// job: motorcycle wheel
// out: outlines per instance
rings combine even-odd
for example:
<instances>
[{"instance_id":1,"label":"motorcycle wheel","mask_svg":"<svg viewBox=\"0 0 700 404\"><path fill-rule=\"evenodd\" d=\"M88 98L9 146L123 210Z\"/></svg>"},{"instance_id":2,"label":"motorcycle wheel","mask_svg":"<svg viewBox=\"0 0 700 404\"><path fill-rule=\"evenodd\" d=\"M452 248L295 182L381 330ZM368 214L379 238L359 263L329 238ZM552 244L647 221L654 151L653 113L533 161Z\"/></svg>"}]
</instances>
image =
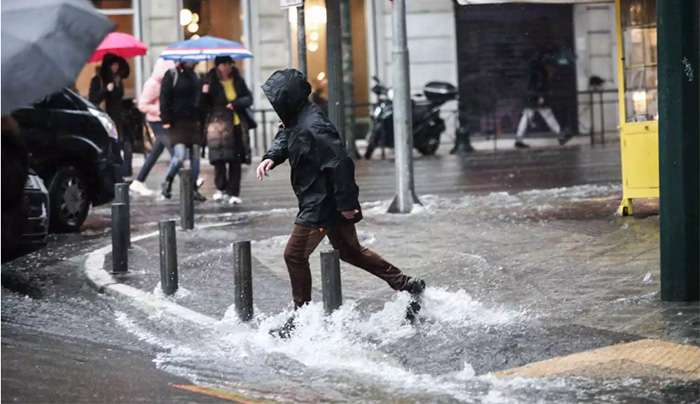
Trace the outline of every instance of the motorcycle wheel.
<instances>
[{"instance_id":1,"label":"motorcycle wheel","mask_svg":"<svg viewBox=\"0 0 700 404\"><path fill-rule=\"evenodd\" d=\"M427 156L434 155L439 147L440 143L440 138L438 135L437 137L429 139L426 144L416 147L417 150L423 155Z\"/></svg>"}]
</instances>

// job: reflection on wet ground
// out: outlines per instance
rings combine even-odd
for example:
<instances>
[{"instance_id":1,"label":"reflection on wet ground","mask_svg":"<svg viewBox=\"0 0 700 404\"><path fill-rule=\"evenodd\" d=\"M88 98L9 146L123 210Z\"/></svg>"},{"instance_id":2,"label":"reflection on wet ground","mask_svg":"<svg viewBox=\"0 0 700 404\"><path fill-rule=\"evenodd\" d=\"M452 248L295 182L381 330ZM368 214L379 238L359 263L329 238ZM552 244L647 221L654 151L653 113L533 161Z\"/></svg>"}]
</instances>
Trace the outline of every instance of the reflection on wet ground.
<instances>
[{"instance_id":1,"label":"reflection on wet ground","mask_svg":"<svg viewBox=\"0 0 700 404\"><path fill-rule=\"evenodd\" d=\"M289 281L281 254L296 210L286 167L281 167L262 185L254 183L249 169L244 177L242 208L206 202L197 206L198 223L227 222L223 227L178 233L181 292L169 299L219 320L213 327L200 328L157 312L145 312L116 299L96 295L87 286L81 271L82 258L75 256L109 243L109 214L106 206L95 209L82 235L57 235L47 249L3 266L3 322L133 347L155 357L156 366L197 383L242 391L253 397L300 401L521 402L693 402L700 394L700 383L660 378L599 380L577 377L538 379L499 379L489 373L541 360L642 338L656 338L700 346L700 310L697 304L665 303L659 300L658 218L653 200L636 207L637 218L613 217L620 196L618 148L575 147L524 152L482 153L464 158L445 156L416 160L416 184L423 203L409 215L387 215L386 209L393 194L393 161L357 162L365 220L358 225L360 241L412 275L423 277L428 283L421 321L414 327L403 322L408 296L393 293L385 285L358 269L342 265L345 305L331 317L325 317L318 302L300 311L298 332L289 342L271 338L267 332L290 316ZM253 239L255 319L251 324L240 324L233 311L232 241ZM130 253L131 273L121 281L158 295L158 239L152 237L136 243ZM133 234L153 231L158 220L177 216L177 202L133 198ZM318 253L310 258L315 282L314 301L320 301ZM211 169L206 167L204 194L212 194ZM159 164L148 184L155 189L163 171Z\"/></svg>"},{"instance_id":2,"label":"reflection on wet ground","mask_svg":"<svg viewBox=\"0 0 700 404\"><path fill-rule=\"evenodd\" d=\"M382 401L393 397L419 401L528 401L536 396L545 402L597 401L622 394L626 397L683 400L699 389L698 384L679 381L557 379L500 381L488 373L532 362L650 336L699 346L700 314L697 305L661 303L658 298L658 218L621 218L612 216L620 188L613 185L590 185L513 193L502 192L454 197L421 195L423 204L408 216L386 215L388 200L363 203L366 220L358 225L360 242L377 251L410 274L426 278L428 285L421 324L414 328L403 323L407 296L394 294L386 286L357 268L342 265L345 307L328 320L322 316L320 305L311 306L300 313L299 334L286 343L273 339L266 333L289 316L289 285L282 257L291 211L241 213L230 226L178 234L182 287L187 291L173 298L179 303L222 320L207 337L190 339L169 329L167 322L121 318L125 325L137 335L152 333L151 327L164 327L154 335L169 337L157 342L171 349L158 358L164 369L217 386L223 380L235 381L229 387L275 391L292 398L314 400ZM230 243L243 239L253 240L255 301L257 317L252 325L239 324L233 311L233 281ZM145 290L158 289L157 239L140 241L134 255L135 273L124 281ZM319 280L318 253L310 258L315 279ZM314 289L314 299L320 302L320 290ZM298 396L301 385L306 395Z\"/></svg>"}]
</instances>

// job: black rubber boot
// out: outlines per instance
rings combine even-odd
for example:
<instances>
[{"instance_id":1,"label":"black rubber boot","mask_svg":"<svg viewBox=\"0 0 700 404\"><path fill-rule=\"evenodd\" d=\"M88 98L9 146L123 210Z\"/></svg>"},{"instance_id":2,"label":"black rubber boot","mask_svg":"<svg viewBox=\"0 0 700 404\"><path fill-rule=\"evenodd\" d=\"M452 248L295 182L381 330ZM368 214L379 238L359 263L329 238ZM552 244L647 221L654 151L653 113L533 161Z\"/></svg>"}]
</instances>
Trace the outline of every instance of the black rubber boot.
<instances>
[{"instance_id":1,"label":"black rubber boot","mask_svg":"<svg viewBox=\"0 0 700 404\"><path fill-rule=\"evenodd\" d=\"M412 296L408 306L406 310L406 320L413 324L416 322L419 311L421 310L422 298L423 293L426 287L425 280L412 278L409 281L402 290L409 292Z\"/></svg>"},{"instance_id":2,"label":"black rubber boot","mask_svg":"<svg viewBox=\"0 0 700 404\"><path fill-rule=\"evenodd\" d=\"M272 329L269 331L270 335L274 337L278 337L283 339L287 339L291 337L296 327L294 320L295 320L293 315L292 317L288 318L286 322L281 327Z\"/></svg>"},{"instance_id":3,"label":"black rubber boot","mask_svg":"<svg viewBox=\"0 0 700 404\"><path fill-rule=\"evenodd\" d=\"M171 178L166 178L165 180L161 185L161 195L166 199L171 199L172 195L172 188L173 178L169 177Z\"/></svg>"}]
</instances>

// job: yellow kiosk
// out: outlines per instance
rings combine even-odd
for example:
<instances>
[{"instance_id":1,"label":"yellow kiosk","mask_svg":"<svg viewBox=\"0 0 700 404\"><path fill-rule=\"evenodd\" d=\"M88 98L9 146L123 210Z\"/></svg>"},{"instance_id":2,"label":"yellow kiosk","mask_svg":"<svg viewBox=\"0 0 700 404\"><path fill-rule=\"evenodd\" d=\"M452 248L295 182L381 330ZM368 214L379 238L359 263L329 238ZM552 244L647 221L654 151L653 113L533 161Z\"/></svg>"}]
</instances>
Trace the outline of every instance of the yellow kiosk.
<instances>
[{"instance_id":1,"label":"yellow kiosk","mask_svg":"<svg viewBox=\"0 0 700 404\"><path fill-rule=\"evenodd\" d=\"M632 214L632 200L636 198L659 198L659 142L658 135L657 56L656 0L616 0L616 14L618 66L618 88L623 197L617 213L624 216Z\"/></svg>"}]
</instances>

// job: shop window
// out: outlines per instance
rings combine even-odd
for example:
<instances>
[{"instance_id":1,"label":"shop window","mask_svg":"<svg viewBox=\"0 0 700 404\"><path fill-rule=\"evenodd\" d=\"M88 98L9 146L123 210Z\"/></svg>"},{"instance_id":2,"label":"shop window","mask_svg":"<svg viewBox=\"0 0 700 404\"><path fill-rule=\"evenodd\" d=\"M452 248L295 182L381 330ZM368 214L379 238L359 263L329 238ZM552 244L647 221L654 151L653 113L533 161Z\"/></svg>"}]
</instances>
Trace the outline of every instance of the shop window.
<instances>
[{"instance_id":1,"label":"shop window","mask_svg":"<svg viewBox=\"0 0 700 404\"><path fill-rule=\"evenodd\" d=\"M621 7L622 34L624 54L624 78L626 121L631 122L658 120L657 91L657 34L655 17L656 13L656 0L622 0Z\"/></svg>"},{"instance_id":2,"label":"shop window","mask_svg":"<svg viewBox=\"0 0 700 404\"><path fill-rule=\"evenodd\" d=\"M243 23L241 17L240 1L232 0L183 0L183 9L181 9L179 19L186 39L195 38L206 35L209 35L236 41L241 41L243 29Z\"/></svg>"},{"instance_id":3,"label":"shop window","mask_svg":"<svg viewBox=\"0 0 700 404\"><path fill-rule=\"evenodd\" d=\"M132 7L132 0L92 0L92 4L99 9L128 9Z\"/></svg>"}]
</instances>

